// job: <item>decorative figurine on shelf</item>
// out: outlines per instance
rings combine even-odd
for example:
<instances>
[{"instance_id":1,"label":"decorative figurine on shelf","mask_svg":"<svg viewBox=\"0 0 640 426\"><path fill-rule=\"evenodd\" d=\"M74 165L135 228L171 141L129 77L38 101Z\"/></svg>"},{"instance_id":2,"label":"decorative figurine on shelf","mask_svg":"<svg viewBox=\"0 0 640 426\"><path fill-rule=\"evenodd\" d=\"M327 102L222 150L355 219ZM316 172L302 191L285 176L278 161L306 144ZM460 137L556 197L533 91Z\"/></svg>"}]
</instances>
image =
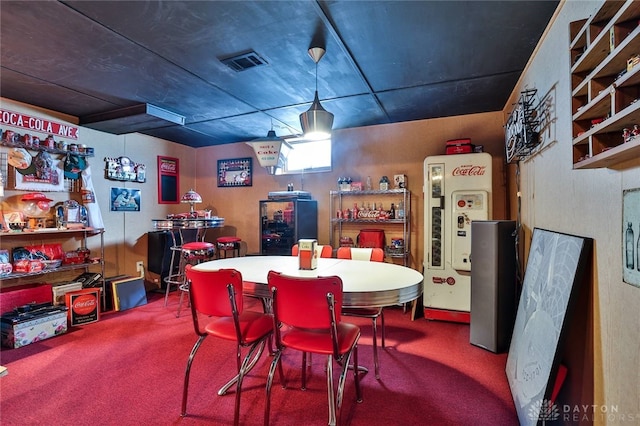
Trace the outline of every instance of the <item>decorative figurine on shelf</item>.
<instances>
[{"instance_id":1,"label":"decorative figurine on shelf","mask_svg":"<svg viewBox=\"0 0 640 426\"><path fill-rule=\"evenodd\" d=\"M627 128L624 128L623 131L623 139L624 143L628 142L631 140L632 136L631 130Z\"/></svg>"},{"instance_id":2,"label":"decorative figurine on shelf","mask_svg":"<svg viewBox=\"0 0 640 426\"><path fill-rule=\"evenodd\" d=\"M389 180L387 176L382 176L379 182L379 188L381 191L385 191L389 189Z\"/></svg>"},{"instance_id":3,"label":"decorative figurine on shelf","mask_svg":"<svg viewBox=\"0 0 640 426\"><path fill-rule=\"evenodd\" d=\"M74 200L68 200L56 207L56 226L60 229L81 229L88 226L88 213L86 207L85 207Z\"/></svg>"}]
</instances>

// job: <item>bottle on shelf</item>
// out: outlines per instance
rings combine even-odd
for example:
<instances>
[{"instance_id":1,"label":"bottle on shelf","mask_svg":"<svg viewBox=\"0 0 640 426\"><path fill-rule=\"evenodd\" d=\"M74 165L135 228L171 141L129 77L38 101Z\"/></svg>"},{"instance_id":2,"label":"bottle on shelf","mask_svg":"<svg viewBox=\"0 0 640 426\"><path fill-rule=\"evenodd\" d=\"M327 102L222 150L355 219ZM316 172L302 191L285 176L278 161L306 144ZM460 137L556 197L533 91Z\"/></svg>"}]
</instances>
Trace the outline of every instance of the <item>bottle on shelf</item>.
<instances>
[{"instance_id":1,"label":"bottle on shelf","mask_svg":"<svg viewBox=\"0 0 640 426\"><path fill-rule=\"evenodd\" d=\"M626 265L627 269L634 269L634 233L632 227L632 223L628 221L628 226L625 233L625 241L626 261ZM638 243L640 245L640 238Z\"/></svg>"},{"instance_id":2,"label":"bottle on shelf","mask_svg":"<svg viewBox=\"0 0 640 426\"><path fill-rule=\"evenodd\" d=\"M640 270L640 233L639 231L638 241L637 239L636 254L637 258L636 259L636 267L639 272Z\"/></svg>"},{"instance_id":3,"label":"bottle on shelf","mask_svg":"<svg viewBox=\"0 0 640 426\"><path fill-rule=\"evenodd\" d=\"M389 219L395 219L396 212L395 208L395 204L393 203L391 203L391 207L389 215Z\"/></svg>"},{"instance_id":4,"label":"bottle on shelf","mask_svg":"<svg viewBox=\"0 0 640 426\"><path fill-rule=\"evenodd\" d=\"M371 191L373 189L372 185L372 181L370 176L367 176L365 189L368 191Z\"/></svg>"},{"instance_id":5,"label":"bottle on shelf","mask_svg":"<svg viewBox=\"0 0 640 426\"><path fill-rule=\"evenodd\" d=\"M404 219L404 208L403 203L404 202L400 201L396 210L396 218L400 219Z\"/></svg>"}]
</instances>

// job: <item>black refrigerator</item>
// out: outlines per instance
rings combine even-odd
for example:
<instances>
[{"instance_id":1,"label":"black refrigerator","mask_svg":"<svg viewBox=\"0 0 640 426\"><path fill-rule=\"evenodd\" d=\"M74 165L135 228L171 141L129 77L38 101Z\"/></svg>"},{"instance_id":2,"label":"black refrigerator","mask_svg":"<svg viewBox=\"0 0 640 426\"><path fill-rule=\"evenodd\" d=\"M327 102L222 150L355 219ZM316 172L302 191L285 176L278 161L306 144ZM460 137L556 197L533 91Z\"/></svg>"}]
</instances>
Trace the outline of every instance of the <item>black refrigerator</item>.
<instances>
[{"instance_id":1,"label":"black refrigerator","mask_svg":"<svg viewBox=\"0 0 640 426\"><path fill-rule=\"evenodd\" d=\"M259 201L260 221L260 254L265 255L290 255L292 246L297 243L299 239L317 239L318 232L317 219L317 200L293 198L283 198L263 200Z\"/></svg>"}]
</instances>

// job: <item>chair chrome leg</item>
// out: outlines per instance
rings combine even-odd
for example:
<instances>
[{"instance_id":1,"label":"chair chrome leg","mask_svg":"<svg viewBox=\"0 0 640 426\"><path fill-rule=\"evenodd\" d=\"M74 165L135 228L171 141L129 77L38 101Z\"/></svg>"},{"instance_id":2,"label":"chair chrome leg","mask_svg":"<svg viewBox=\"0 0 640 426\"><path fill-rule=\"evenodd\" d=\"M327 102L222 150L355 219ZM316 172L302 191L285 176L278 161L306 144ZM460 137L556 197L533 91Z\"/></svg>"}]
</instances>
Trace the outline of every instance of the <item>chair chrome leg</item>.
<instances>
[{"instance_id":1,"label":"chair chrome leg","mask_svg":"<svg viewBox=\"0 0 640 426\"><path fill-rule=\"evenodd\" d=\"M275 353L269 369L266 385L266 399L265 403L264 424L265 426L269 426L270 408L270 398L273 379L277 365L280 367L280 371L281 381L283 381L282 372L282 366L280 360L282 352L279 350L275 352Z\"/></svg>"},{"instance_id":2,"label":"chair chrome leg","mask_svg":"<svg viewBox=\"0 0 640 426\"><path fill-rule=\"evenodd\" d=\"M385 342L385 327L384 312L382 307L380 310L381 326L381 345L384 349L386 347Z\"/></svg>"},{"instance_id":3,"label":"chair chrome leg","mask_svg":"<svg viewBox=\"0 0 640 426\"><path fill-rule=\"evenodd\" d=\"M301 380L301 390L306 390L306 380L307 360L307 354L306 352L302 352L302 370L301 375L302 373Z\"/></svg>"},{"instance_id":4,"label":"chair chrome leg","mask_svg":"<svg viewBox=\"0 0 640 426\"><path fill-rule=\"evenodd\" d=\"M362 391L360 385L360 376L358 371L360 367L358 363L358 347L357 342L352 349L353 357L353 363L356 368L353 368L354 374L354 379L356 391L356 399L359 404L363 401Z\"/></svg>"},{"instance_id":5,"label":"chair chrome leg","mask_svg":"<svg viewBox=\"0 0 640 426\"><path fill-rule=\"evenodd\" d=\"M333 356L329 355L327 358L327 364L326 368L327 378L328 403L329 407L329 417L328 426L336 426L336 405L334 392L333 381Z\"/></svg>"},{"instance_id":6,"label":"chair chrome leg","mask_svg":"<svg viewBox=\"0 0 640 426\"><path fill-rule=\"evenodd\" d=\"M372 335L373 350L374 366L375 378L380 381L379 364L378 354L377 339L377 318L374 316L372 319L372 323L373 337Z\"/></svg>"},{"instance_id":7,"label":"chair chrome leg","mask_svg":"<svg viewBox=\"0 0 640 426\"><path fill-rule=\"evenodd\" d=\"M196 353L207 335L202 335L204 336L200 336L194 345L189 356L186 368L184 380L183 391L182 407L181 412L181 416L186 416L186 411L188 391L190 372L191 366Z\"/></svg>"},{"instance_id":8,"label":"chair chrome leg","mask_svg":"<svg viewBox=\"0 0 640 426\"><path fill-rule=\"evenodd\" d=\"M266 341L266 338L261 340L259 344L253 345L250 349L245 358L247 360L255 353L248 365L242 364L245 365L243 375L245 375L254 367L261 355L264 349ZM240 373L235 376L219 389L217 393L220 396L225 395L230 387L237 383Z\"/></svg>"},{"instance_id":9,"label":"chair chrome leg","mask_svg":"<svg viewBox=\"0 0 640 426\"><path fill-rule=\"evenodd\" d=\"M239 420L240 410L241 394L242 384L244 377L251 369L264 350L265 342L264 338L259 344L255 344L251 346L249 353L245 356L239 369L236 384L236 391L234 415L234 426L239 426ZM251 353L260 345L256 357L250 361Z\"/></svg>"}]
</instances>

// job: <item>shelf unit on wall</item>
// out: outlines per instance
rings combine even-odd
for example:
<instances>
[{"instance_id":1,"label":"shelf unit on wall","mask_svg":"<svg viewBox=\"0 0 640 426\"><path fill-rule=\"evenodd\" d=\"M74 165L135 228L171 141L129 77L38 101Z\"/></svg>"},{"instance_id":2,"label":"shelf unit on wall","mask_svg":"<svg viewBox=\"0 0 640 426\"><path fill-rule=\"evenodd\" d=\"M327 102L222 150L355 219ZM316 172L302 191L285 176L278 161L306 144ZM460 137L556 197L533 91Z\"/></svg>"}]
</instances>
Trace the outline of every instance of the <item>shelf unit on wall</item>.
<instances>
[{"instance_id":1,"label":"shelf unit on wall","mask_svg":"<svg viewBox=\"0 0 640 426\"><path fill-rule=\"evenodd\" d=\"M104 230L91 228L67 229L54 229L45 228L31 231L7 232L0 233L0 249L5 249L11 252L14 248L26 245L43 244L50 241L63 243L75 238L78 247L87 247L87 238L100 236L100 255L96 262L90 262L67 264L63 264L57 268L45 269L35 272L14 272L6 276L0 277L0 288L9 287L25 283L32 283L46 276L53 276L55 280L60 277L69 278L69 273L75 271L89 272L93 268L98 268L101 275L100 284L103 309L106 305L106 298L104 280ZM52 285L63 284L53 282Z\"/></svg>"},{"instance_id":2,"label":"shelf unit on wall","mask_svg":"<svg viewBox=\"0 0 640 426\"><path fill-rule=\"evenodd\" d=\"M330 211L332 215L330 222L330 245L335 248L340 246L340 239L344 236L352 236L353 241L360 230L374 227L384 230L388 243L394 234L402 236L404 243L404 249L399 251L388 245L384 248L387 257L401 259L404 266L408 265L410 250L410 242L411 194L409 190L405 188L386 190L344 191L330 191ZM404 208L404 218L378 220L369 218L348 219L343 216L337 217L336 213L352 207L355 202L361 206L365 203L384 203L384 210L389 210L391 203L396 203L402 201Z\"/></svg>"},{"instance_id":3,"label":"shelf unit on wall","mask_svg":"<svg viewBox=\"0 0 640 426\"><path fill-rule=\"evenodd\" d=\"M570 44L573 139L573 169L580 169L611 167L628 160L640 157L640 134L625 141L623 134L624 129L632 129L634 125L640 126L640 63L628 67L628 61L640 53L640 2L629 0L625 2L605 2L599 10L588 19L572 22L569 27L571 40Z\"/></svg>"}]
</instances>

